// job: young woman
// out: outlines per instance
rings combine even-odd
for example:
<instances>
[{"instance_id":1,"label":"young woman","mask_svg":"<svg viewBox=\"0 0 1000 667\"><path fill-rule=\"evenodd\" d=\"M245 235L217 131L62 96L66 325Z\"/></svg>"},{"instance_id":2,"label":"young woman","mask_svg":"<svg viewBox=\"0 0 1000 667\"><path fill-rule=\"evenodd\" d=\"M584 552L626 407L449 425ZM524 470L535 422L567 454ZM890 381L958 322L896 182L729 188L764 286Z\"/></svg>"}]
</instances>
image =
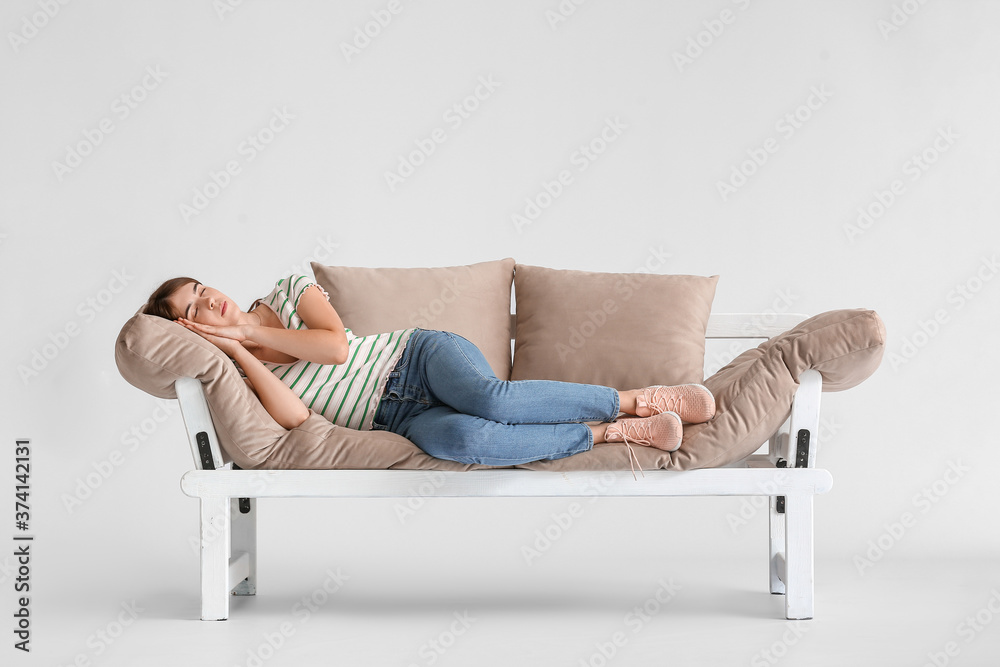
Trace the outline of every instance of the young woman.
<instances>
[{"instance_id":1,"label":"young woman","mask_svg":"<svg viewBox=\"0 0 1000 667\"><path fill-rule=\"evenodd\" d=\"M404 436L431 456L460 462L502 466L563 457L591 449L598 442L624 442L675 451L681 443L682 422L701 423L715 416L715 399L703 385L655 386L620 392L611 387L544 380L499 381L479 349L464 337L451 332L415 328L359 337L346 328L320 285L304 276L295 274L279 280L272 291L244 312L223 293L192 278L180 277L166 281L150 295L144 312L176 321L216 345L237 363L246 382L268 412L283 428L294 429L315 410L337 425L363 430L388 430ZM637 417L618 420L620 413Z\"/></svg>"}]
</instances>

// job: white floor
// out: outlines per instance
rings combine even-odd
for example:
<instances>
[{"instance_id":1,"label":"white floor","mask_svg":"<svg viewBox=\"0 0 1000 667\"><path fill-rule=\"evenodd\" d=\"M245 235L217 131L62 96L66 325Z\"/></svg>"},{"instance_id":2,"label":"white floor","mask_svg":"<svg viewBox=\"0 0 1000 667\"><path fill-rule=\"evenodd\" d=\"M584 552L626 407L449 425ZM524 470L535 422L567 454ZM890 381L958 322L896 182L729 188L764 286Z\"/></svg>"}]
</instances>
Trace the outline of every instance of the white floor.
<instances>
[{"instance_id":1,"label":"white floor","mask_svg":"<svg viewBox=\"0 0 1000 667\"><path fill-rule=\"evenodd\" d=\"M35 605L31 656L5 649L17 659L3 664L188 666L435 665L751 665L996 666L1000 659L1000 601L1000 570L994 560L910 561L888 557L862 575L848 559L817 559L816 618L792 623L783 618L783 597L767 593L765 561L721 554L712 559L669 556L661 544L646 554L629 556L619 544L609 543L607 550L579 560L560 553L529 572L449 561L482 552L475 546L416 556L370 553L355 562L333 564L287 551L261 565L258 596L232 599L229 621L199 621L197 574L186 560L176 586L164 585L151 575L142 586L131 573L116 584L80 581L80 591L59 598L56 591L40 593ZM295 568L276 568L275 560L296 562ZM313 595L312 611L301 603Z\"/></svg>"}]
</instances>

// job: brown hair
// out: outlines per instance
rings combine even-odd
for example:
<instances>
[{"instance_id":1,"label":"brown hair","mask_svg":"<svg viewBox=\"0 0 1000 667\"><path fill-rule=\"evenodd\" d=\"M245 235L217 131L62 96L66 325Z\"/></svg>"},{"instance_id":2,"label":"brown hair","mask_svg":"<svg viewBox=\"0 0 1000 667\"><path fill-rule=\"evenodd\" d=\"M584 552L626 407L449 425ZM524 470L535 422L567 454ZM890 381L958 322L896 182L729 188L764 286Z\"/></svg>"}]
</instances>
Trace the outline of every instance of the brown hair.
<instances>
[{"instance_id":1,"label":"brown hair","mask_svg":"<svg viewBox=\"0 0 1000 667\"><path fill-rule=\"evenodd\" d=\"M175 312L168 300L177 290L185 285L193 282L200 284L200 281L189 277L178 277L167 280L163 283L152 293L144 307L144 313L172 320L179 318L181 314Z\"/></svg>"}]
</instances>

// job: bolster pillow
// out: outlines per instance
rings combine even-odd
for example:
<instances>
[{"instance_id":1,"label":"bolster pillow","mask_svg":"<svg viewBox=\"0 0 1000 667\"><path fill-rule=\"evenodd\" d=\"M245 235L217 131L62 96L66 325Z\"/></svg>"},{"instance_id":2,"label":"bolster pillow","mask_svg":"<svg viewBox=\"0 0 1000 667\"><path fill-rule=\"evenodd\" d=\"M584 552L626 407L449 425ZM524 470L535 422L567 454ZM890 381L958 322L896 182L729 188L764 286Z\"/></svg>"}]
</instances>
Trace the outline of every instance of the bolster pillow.
<instances>
[{"instance_id":1,"label":"bolster pillow","mask_svg":"<svg viewBox=\"0 0 1000 667\"><path fill-rule=\"evenodd\" d=\"M466 470L481 467L434 459L403 437L387 431L360 431L335 425L315 411L296 429L286 430L274 420L244 382L232 360L207 340L172 321L143 313L139 310L121 329L115 348L115 359L120 373L130 384L154 396L165 398L176 398L174 382L181 377L193 377L201 381L225 462L231 461L244 469L382 469L388 468Z\"/></svg>"}]
</instances>

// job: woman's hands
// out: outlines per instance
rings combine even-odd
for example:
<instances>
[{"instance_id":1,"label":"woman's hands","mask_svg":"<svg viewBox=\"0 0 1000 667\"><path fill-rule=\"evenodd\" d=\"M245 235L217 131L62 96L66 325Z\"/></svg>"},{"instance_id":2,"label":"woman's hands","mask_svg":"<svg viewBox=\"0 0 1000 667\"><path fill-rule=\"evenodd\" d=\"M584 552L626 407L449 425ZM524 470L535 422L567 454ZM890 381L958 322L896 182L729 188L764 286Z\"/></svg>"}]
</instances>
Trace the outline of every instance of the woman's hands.
<instances>
[{"instance_id":1,"label":"woman's hands","mask_svg":"<svg viewBox=\"0 0 1000 667\"><path fill-rule=\"evenodd\" d=\"M220 326L203 324L181 317L174 321L213 343L232 357L235 344L251 351L254 357L274 363L285 364L303 360L318 364L335 365L346 363L349 345L344 324L318 285L310 285L316 289L306 289L300 297L296 309L306 328L288 329L283 327L243 324Z\"/></svg>"},{"instance_id":2,"label":"woman's hands","mask_svg":"<svg viewBox=\"0 0 1000 667\"><path fill-rule=\"evenodd\" d=\"M247 346L260 347L245 338L240 340L220 334L239 335L239 326L217 327L195 323L180 317L177 322L215 345L231 358L235 359L243 370L252 389L266 410L276 422L286 429L296 428L309 417L310 411L296 394L246 349Z\"/></svg>"},{"instance_id":3,"label":"woman's hands","mask_svg":"<svg viewBox=\"0 0 1000 667\"><path fill-rule=\"evenodd\" d=\"M214 336L231 339L240 342L244 341L250 336L246 326L242 325L234 326L215 326L202 324L188 320L182 317L174 321L197 333L206 333Z\"/></svg>"},{"instance_id":4,"label":"woman's hands","mask_svg":"<svg viewBox=\"0 0 1000 667\"><path fill-rule=\"evenodd\" d=\"M249 349L260 346L248 339L247 333L244 326L216 326L200 324L183 318L177 318L176 322L206 339L218 347L230 357L236 357L236 348Z\"/></svg>"}]
</instances>

